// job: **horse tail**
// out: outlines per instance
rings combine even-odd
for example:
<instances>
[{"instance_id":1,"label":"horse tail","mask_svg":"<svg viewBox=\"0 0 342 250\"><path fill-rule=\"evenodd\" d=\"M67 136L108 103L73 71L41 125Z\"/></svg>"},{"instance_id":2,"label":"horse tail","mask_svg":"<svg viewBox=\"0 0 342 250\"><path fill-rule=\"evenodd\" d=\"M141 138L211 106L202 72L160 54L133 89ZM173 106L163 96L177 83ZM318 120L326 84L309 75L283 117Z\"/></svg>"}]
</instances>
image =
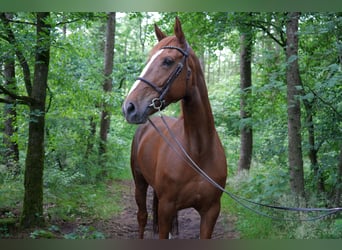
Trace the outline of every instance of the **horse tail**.
<instances>
[{"instance_id":1,"label":"horse tail","mask_svg":"<svg viewBox=\"0 0 342 250\"><path fill-rule=\"evenodd\" d=\"M159 201L155 191L153 191L153 204L152 208L153 220L153 231L156 235L159 231L158 224L158 207ZM171 234L173 235L177 235L179 234L178 223L178 211L175 216L173 218L171 228Z\"/></svg>"}]
</instances>

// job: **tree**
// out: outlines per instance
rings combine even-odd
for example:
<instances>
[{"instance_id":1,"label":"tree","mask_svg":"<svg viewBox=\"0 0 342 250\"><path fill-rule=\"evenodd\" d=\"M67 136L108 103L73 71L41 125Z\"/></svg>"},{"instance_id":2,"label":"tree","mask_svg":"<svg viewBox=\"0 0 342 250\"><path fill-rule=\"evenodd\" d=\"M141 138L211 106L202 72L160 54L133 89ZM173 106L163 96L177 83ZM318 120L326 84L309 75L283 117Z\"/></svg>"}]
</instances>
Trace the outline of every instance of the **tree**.
<instances>
[{"instance_id":1,"label":"tree","mask_svg":"<svg viewBox=\"0 0 342 250\"><path fill-rule=\"evenodd\" d=\"M288 14L288 19L286 25L286 60L287 64L286 73L287 90L288 136L288 157L290 173L290 184L292 192L297 196L304 197L304 176L302 152L301 123L301 113L299 95L300 97L300 90L302 85L299 71L298 58L298 25L300 13L296 12L292 12Z\"/></svg>"},{"instance_id":2,"label":"tree","mask_svg":"<svg viewBox=\"0 0 342 250\"><path fill-rule=\"evenodd\" d=\"M24 182L25 188L23 208L21 219L21 226L26 227L43 224L44 220L43 215L43 181L44 159L45 152L44 148L45 126L45 111L47 83L49 69L50 51L50 31L51 27L49 21L50 13L37 13L36 16L37 20L36 35L36 42L35 61L33 83L31 97L33 100L29 107L30 109L29 133L28 144L25 166L25 177Z\"/></svg>"},{"instance_id":3,"label":"tree","mask_svg":"<svg viewBox=\"0 0 342 250\"><path fill-rule=\"evenodd\" d=\"M307 144L303 145L308 151L313 178L311 187L320 195L327 194L332 197L334 192L339 189L338 167L337 170L334 163L338 157L338 153L340 149L341 132L336 125L342 117L339 105L341 98L339 86L341 81L341 60L342 50L341 51L342 24L341 13L305 13L301 17L301 25L300 30L302 39L300 41L301 58L300 63L301 71L304 76L302 78L303 82L301 98L305 108L305 117L303 125L307 128L308 136Z\"/></svg>"},{"instance_id":4,"label":"tree","mask_svg":"<svg viewBox=\"0 0 342 250\"><path fill-rule=\"evenodd\" d=\"M341 207L342 197L342 145L341 147L338 159L337 174L337 186L335 196L335 202L334 200L335 206Z\"/></svg>"},{"instance_id":5,"label":"tree","mask_svg":"<svg viewBox=\"0 0 342 250\"><path fill-rule=\"evenodd\" d=\"M252 115L249 106L250 94L251 96L252 77L251 62L253 41L252 26L250 25L244 25L240 27L240 89L241 93L240 98L240 117L242 121L240 132L240 157L238 165L238 171L249 170L251 165L253 146L253 134L252 125L250 120Z\"/></svg>"},{"instance_id":6,"label":"tree","mask_svg":"<svg viewBox=\"0 0 342 250\"><path fill-rule=\"evenodd\" d=\"M105 97L102 106L100 126L100 146L99 151L100 157L105 157L105 153L107 152L106 145L107 139L107 135L109 131L110 125L110 119L111 117L109 109L110 105L107 101L111 98L106 98L112 90L112 85L113 78L112 80L113 66L114 54L115 32L115 23L116 13L112 12L108 14L106 32L105 44L104 53L104 78L103 89Z\"/></svg>"},{"instance_id":7,"label":"tree","mask_svg":"<svg viewBox=\"0 0 342 250\"><path fill-rule=\"evenodd\" d=\"M277 15L273 13L265 14L267 15L261 14L253 21L253 26L259 29L283 48L286 59L286 74L287 96L287 111L288 117L287 121L288 125L288 160L290 176L290 184L292 192L299 197L304 197L304 175L302 151L301 122L301 113L300 100L302 85L299 69L298 58L298 51L299 47L298 42L298 29L300 13L292 12L294 13L288 13L284 19L284 14ZM284 25L286 31L284 33Z\"/></svg>"},{"instance_id":8,"label":"tree","mask_svg":"<svg viewBox=\"0 0 342 250\"><path fill-rule=\"evenodd\" d=\"M27 96L18 95L12 88L7 88L0 85L0 93L5 94L11 98L4 102L15 104L25 104L29 106L30 113L27 151L25 165L24 187L25 189L22 215L20 224L24 227L29 227L43 224L44 220L43 215L43 180L44 160L45 152L44 147L45 125L45 110L47 82L49 68L50 52L50 13L35 13L36 23L25 23L26 25L36 25L36 38L34 68L33 83L31 86L31 78L30 69L21 47L17 41L10 24L10 20L5 13L1 13L0 18L4 26L5 34L2 38L14 47L15 53L23 70L25 86L27 92ZM12 77L15 72L11 72Z\"/></svg>"},{"instance_id":9,"label":"tree","mask_svg":"<svg viewBox=\"0 0 342 250\"><path fill-rule=\"evenodd\" d=\"M5 123L4 126L4 136L3 140L6 148L4 156L5 160L5 164L7 168L12 174L17 175L20 171L18 163L19 159L19 150L17 141L13 139L14 136L17 130L16 127L17 116L16 107L14 98L9 95L6 95L4 100L3 100L6 104L4 110ZM15 55L14 51L10 49L5 56L4 69L4 79L5 77L4 87L14 93L16 93L17 89L15 75Z\"/></svg>"}]
</instances>

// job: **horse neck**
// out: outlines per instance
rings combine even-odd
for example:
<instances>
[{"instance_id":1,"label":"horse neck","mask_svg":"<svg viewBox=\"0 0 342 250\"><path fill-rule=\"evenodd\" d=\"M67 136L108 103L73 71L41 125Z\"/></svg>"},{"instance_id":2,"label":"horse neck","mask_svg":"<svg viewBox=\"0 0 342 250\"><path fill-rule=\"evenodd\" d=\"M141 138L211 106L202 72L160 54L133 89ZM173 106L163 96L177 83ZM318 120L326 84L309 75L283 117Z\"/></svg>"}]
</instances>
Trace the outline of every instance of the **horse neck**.
<instances>
[{"instance_id":1,"label":"horse neck","mask_svg":"<svg viewBox=\"0 0 342 250\"><path fill-rule=\"evenodd\" d=\"M201 68L198 63L196 74L192 76L192 81L191 86L194 86L190 92L182 101L182 105L181 105L184 122L184 128L186 137L191 148L195 148L199 153L208 152L207 147L212 147L213 140L215 132L214 121L210 104L206 85L203 73ZM194 74L195 70L192 70L193 75Z\"/></svg>"}]
</instances>

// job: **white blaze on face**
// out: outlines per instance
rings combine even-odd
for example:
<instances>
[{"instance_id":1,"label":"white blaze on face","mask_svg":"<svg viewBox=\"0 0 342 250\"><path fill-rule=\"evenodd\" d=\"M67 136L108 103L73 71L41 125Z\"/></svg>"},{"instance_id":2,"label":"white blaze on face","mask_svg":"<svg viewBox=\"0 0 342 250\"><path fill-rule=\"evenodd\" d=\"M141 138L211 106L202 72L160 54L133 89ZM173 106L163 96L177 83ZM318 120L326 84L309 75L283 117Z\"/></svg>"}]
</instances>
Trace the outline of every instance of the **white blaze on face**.
<instances>
[{"instance_id":1,"label":"white blaze on face","mask_svg":"<svg viewBox=\"0 0 342 250\"><path fill-rule=\"evenodd\" d=\"M146 66L144 68L139 77L143 78L146 73L153 62L163 51L165 49L162 49L160 50L152 56L150 60ZM137 88L137 87L141 81L140 80L136 80L132 87L131 88L128 94L129 96L133 90Z\"/></svg>"}]
</instances>

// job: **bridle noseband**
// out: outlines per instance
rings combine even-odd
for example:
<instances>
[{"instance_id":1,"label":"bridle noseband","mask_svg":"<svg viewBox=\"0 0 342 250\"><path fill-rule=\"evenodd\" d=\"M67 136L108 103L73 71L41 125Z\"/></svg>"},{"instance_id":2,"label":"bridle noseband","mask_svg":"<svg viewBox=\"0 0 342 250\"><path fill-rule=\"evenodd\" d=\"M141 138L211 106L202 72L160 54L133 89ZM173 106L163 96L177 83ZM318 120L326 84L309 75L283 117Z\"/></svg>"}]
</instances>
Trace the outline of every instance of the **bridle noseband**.
<instances>
[{"instance_id":1,"label":"bridle noseband","mask_svg":"<svg viewBox=\"0 0 342 250\"><path fill-rule=\"evenodd\" d=\"M165 103L165 99L164 99L170 88L172 84L178 76L179 76L183 69L189 54L190 47L189 46L187 42L185 51L181 48L173 46L165 46L160 49L175 49L180 52L183 56L181 60L178 64L174 71L173 71L164 83L162 87L157 86L156 84L142 77L138 77L137 80L139 80L143 82L149 86L159 94L159 97L154 98L151 102L151 104L147 107L151 107L157 110L162 110L160 109L164 108ZM191 71L191 70L188 65L187 68L187 76L186 81L188 81L190 77Z\"/></svg>"}]
</instances>

